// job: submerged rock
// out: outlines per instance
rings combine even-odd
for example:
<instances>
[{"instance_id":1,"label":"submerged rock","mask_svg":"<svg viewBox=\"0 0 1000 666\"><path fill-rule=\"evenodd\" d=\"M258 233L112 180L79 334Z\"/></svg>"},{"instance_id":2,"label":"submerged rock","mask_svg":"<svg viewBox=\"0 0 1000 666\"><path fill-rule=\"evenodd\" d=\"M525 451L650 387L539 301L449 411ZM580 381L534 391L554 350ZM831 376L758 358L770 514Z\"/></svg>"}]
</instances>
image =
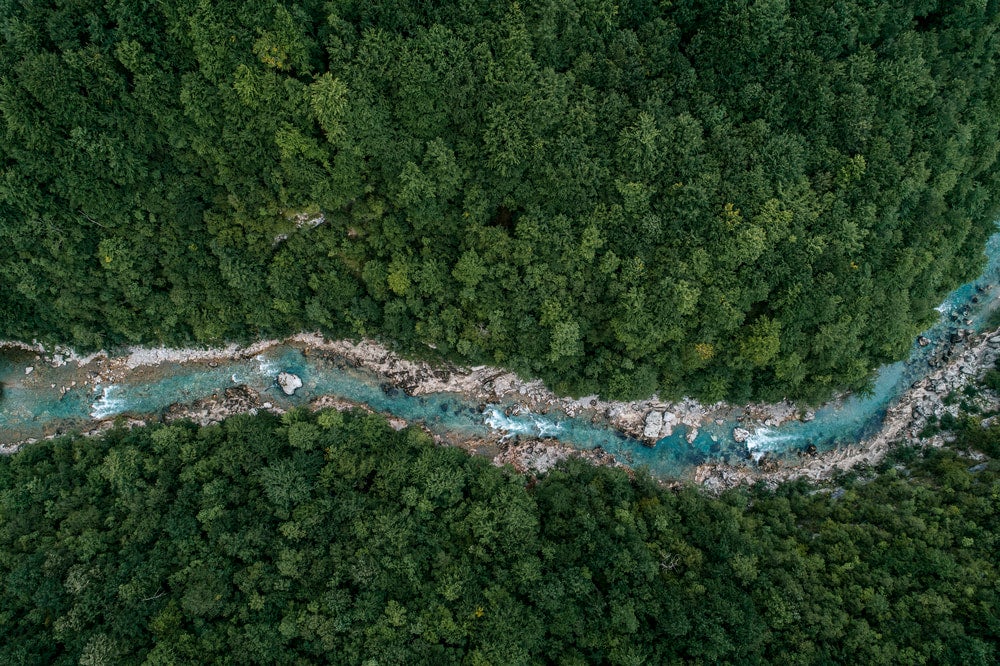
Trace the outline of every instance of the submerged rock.
<instances>
[{"instance_id":1,"label":"submerged rock","mask_svg":"<svg viewBox=\"0 0 1000 666\"><path fill-rule=\"evenodd\" d=\"M294 394L297 389L303 386L302 380L295 374L287 372L281 372L277 378L277 383L285 395L290 396Z\"/></svg>"}]
</instances>

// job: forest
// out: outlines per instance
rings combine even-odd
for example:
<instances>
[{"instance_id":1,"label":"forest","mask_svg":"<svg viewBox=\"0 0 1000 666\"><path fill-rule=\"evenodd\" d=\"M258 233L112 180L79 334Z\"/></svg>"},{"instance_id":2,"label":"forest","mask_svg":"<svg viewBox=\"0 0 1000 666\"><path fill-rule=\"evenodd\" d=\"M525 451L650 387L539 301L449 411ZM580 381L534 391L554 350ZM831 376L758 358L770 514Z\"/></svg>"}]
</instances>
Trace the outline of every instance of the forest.
<instances>
[{"instance_id":1,"label":"forest","mask_svg":"<svg viewBox=\"0 0 1000 666\"><path fill-rule=\"evenodd\" d=\"M0 655L3 664L467 664L471 665L564 664L995 664L1000 658L1000 547L1000 462L979 452L1000 453L1000 427L970 426L950 449L904 449L877 472L854 473L822 488L797 481L771 490L739 488L715 497L689 485L664 489L646 476L570 460L541 477L526 477L455 448L438 446L417 427L395 432L381 416L359 412L239 415L207 428L183 423L111 431L99 438L68 436L25 446L16 455L0 457Z\"/></svg>"},{"instance_id":2,"label":"forest","mask_svg":"<svg viewBox=\"0 0 1000 666\"><path fill-rule=\"evenodd\" d=\"M544 380L557 392L624 398L694 395L705 401L792 398L815 402L841 389L864 389L875 366L902 357L946 292L978 273L985 241L1000 211L999 0L532 0L505 2L481 0L162 0L2 0L0 21L0 337L68 344L83 350L129 344L207 344L318 329L329 336L377 337L402 350L470 363L492 363Z\"/></svg>"}]
</instances>

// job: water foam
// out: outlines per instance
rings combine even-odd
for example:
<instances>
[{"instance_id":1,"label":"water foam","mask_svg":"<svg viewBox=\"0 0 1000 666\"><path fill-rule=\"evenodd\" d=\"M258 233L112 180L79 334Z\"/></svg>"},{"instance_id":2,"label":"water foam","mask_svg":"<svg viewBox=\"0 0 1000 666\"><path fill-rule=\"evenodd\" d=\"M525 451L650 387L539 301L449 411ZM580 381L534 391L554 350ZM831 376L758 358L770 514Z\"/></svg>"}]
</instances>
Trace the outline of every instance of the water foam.
<instances>
[{"instance_id":1,"label":"water foam","mask_svg":"<svg viewBox=\"0 0 1000 666\"><path fill-rule=\"evenodd\" d=\"M754 460L758 460L769 452L781 451L788 448L782 444L798 440L797 436L793 434L781 434L770 428L763 428L752 433L747 439L745 443L747 449Z\"/></svg>"},{"instance_id":2,"label":"water foam","mask_svg":"<svg viewBox=\"0 0 1000 666\"><path fill-rule=\"evenodd\" d=\"M257 371L260 375L267 378L274 379L282 369L278 363L262 354L254 357L254 360L257 361L258 366Z\"/></svg>"},{"instance_id":3,"label":"water foam","mask_svg":"<svg viewBox=\"0 0 1000 666\"><path fill-rule=\"evenodd\" d=\"M102 394L100 398L92 404L90 415L92 419L104 419L124 412L127 408L127 402L125 398L120 395L122 392L122 387L115 385L110 385L102 389Z\"/></svg>"},{"instance_id":4,"label":"water foam","mask_svg":"<svg viewBox=\"0 0 1000 666\"><path fill-rule=\"evenodd\" d=\"M538 437L556 437L565 430L561 424L529 412L523 412L514 416L508 416L498 407L491 407L483 412L484 422L489 428L505 433L504 437L519 435L526 435Z\"/></svg>"}]
</instances>

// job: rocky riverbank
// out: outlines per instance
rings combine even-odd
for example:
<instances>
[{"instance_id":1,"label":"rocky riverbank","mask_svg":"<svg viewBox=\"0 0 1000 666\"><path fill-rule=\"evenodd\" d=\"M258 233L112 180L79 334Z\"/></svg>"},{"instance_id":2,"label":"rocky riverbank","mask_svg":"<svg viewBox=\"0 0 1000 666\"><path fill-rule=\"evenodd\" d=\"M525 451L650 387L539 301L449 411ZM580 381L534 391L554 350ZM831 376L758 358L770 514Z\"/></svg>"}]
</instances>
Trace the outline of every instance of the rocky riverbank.
<instances>
[{"instance_id":1,"label":"rocky riverbank","mask_svg":"<svg viewBox=\"0 0 1000 666\"><path fill-rule=\"evenodd\" d=\"M167 349L133 348L112 357L104 352L82 357L65 348L47 352L36 344L0 343L19 350L27 358L26 381L36 366L62 367L73 363L78 369L60 390L64 393L78 387L105 385L146 373L163 363L205 364L211 367L231 359L250 359L277 345L291 345L306 355L327 355L346 365L373 373L386 386L398 388L413 396L456 392L475 404L509 404L512 411L584 418L614 429L651 445L683 426L691 442L706 425L738 424L732 435L737 442L745 441L759 428L773 428L793 419L809 421L815 414L788 402L737 407L723 403L704 406L692 400L669 402L655 399L627 402L604 401L593 395L578 399L556 396L537 380L525 381L505 369L483 366L467 368L445 363L434 364L406 359L374 341L329 341L316 334L301 334L284 341L266 340L244 348L233 345L216 349ZM878 462L896 441L915 442L928 420L958 407L944 404L946 397L986 371L1000 354L1000 334L953 335L930 360L935 371L918 382L889 409L882 431L865 442L828 452L777 459L765 457L733 464L712 463L696 468L692 476L699 483L716 488L761 481L773 483L797 477L822 478L859 463ZM510 463L519 469L543 471L567 455L581 455L601 464L618 464L611 455L602 451L578 451L567 445L549 440L507 438L499 431L492 437L467 441L437 435L437 440L488 453L499 463ZM170 407L164 419L189 418L203 424L216 422L232 414L262 409L281 411L248 387L236 385L208 398ZM311 407L371 408L348 400L326 396L312 400ZM286 395L302 385L298 377L282 371L276 380ZM94 424L94 433L111 426L109 420ZM404 427L407 422L393 418L393 427Z\"/></svg>"},{"instance_id":2,"label":"rocky riverbank","mask_svg":"<svg viewBox=\"0 0 1000 666\"><path fill-rule=\"evenodd\" d=\"M508 370L489 366L463 367L450 364L437 365L406 359L374 341L328 341L317 335L301 334L288 339L310 350L321 350L346 359L353 365L378 375L391 385L417 396L444 392L459 393L481 403L514 403L514 410L544 414L556 411L571 417L583 417L606 424L628 436L652 445L682 426L686 428L689 441L693 441L704 425L732 418L773 428L792 419L808 420L814 413L788 402L769 404L750 404L740 409L726 403L705 405L689 399L676 402L662 401L656 398L629 402L601 400L597 395L579 398L561 397L548 390L540 380L524 380Z\"/></svg>"},{"instance_id":3,"label":"rocky riverbank","mask_svg":"<svg viewBox=\"0 0 1000 666\"><path fill-rule=\"evenodd\" d=\"M856 444L817 454L804 454L794 460L764 458L756 464L739 465L707 464L697 467L692 474L693 481L709 488L718 489L761 482L772 485L799 478L815 480L826 479L857 466L878 464L895 446L941 446L946 442L942 434L923 434L929 424L939 421L946 414L958 416L961 402L957 397L968 385L978 386L973 400L977 408L985 412L1000 409L1000 394L980 386L984 376L1000 358L1000 330L993 330L977 335L964 330L951 337L928 361L934 371L914 384L888 408L881 429L873 436Z\"/></svg>"}]
</instances>

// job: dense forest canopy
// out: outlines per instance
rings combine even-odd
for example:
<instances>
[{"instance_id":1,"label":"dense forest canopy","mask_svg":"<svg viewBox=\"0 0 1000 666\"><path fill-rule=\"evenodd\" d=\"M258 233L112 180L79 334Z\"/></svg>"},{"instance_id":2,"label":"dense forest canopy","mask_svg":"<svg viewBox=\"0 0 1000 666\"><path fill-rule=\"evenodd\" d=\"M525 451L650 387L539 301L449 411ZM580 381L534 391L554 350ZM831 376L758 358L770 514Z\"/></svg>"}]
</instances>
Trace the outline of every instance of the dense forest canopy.
<instances>
[{"instance_id":1,"label":"dense forest canopy","mask_svg":"<svg viewBox=\"0 0 1000 666\"><path fill-rule=\"evenodd\" d=\"M28 446L12 457L0 457L0 657L4 664L464 664L472 665L729 663L734 664L996 664L1000 642L998 560L1000 469L995 461L977 464L950 451L933 451L871 479L847 480L832 493L799 483L772 492L737 490L716 499L693 488L663 491L640 473L633 482L624 472L574 462L533 480L436 444L419 430L392 431L381 417L359 413L296 414L241 416L201 429L187 423L112 432L98 440L68 437ZM987 431L975 425L975 437L993 454L1000 450L1000 426Z\"/></svg>"},{"instance_id":2,"label":"dense forest canopy","mask_svg":"<svg viewBox=\"0 0 1000 666\"><path fill-rule=\"evenodd\" d=\"M901 356L947 290L975 275L1000 199L999 0L756 0L388 1L2 0L0 21L0 336L55 341L85 348L133 342L210 342L316 329L335 336L376 335L412 350L432 345L446 357L501 364L544 379L558 391L623 397L691 394L704 398L820 398L837 389L863 387L875 366Z\"/></svg>"}]
</instances>

